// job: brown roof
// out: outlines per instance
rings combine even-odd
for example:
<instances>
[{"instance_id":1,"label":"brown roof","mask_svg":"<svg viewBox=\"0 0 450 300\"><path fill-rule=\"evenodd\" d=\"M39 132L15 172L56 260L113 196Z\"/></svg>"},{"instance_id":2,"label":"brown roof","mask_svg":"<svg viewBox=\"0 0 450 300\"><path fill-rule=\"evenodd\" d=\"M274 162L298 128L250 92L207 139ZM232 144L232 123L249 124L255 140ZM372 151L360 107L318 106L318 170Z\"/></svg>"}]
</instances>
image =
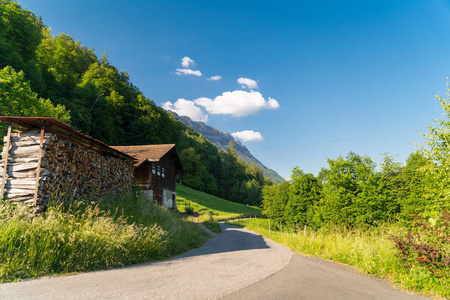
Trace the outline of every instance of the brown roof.
<instances>
[{"instance_id":1,"label":"brown roof","mask_svg":"<svg viewBox=\"0 0 450 300\"><path fill-rule=\"evenodd\" d=\"M179 160L178 154L176 150L175 144L162 144L158 145L149 145L127 146L111 146L118 150L126 153L136 158L135 166L139 166L141 164L145 161L154 162L159 162L161 158L173 149L174 153L176 154L177 164L179 164L180 170L182 170L181 162Z\"/></svg>"},{"instance_id":2,"label":"brown roof","mask_svg":"<svg viewBox=\"0 0 450 300\"><path fill-rule=\"evenodd\" d=\"M0 116L0 122L4 122L22 128L26 129L41 128L45 125L45 131L53 133L92 147L100 151L107 152L126 157L124 158L135 160L135 158L100 141L82 133L74 129L68 125L60 121L53 118L45 117L28 117L6 116Z\"/></svg>"}]
</instances>

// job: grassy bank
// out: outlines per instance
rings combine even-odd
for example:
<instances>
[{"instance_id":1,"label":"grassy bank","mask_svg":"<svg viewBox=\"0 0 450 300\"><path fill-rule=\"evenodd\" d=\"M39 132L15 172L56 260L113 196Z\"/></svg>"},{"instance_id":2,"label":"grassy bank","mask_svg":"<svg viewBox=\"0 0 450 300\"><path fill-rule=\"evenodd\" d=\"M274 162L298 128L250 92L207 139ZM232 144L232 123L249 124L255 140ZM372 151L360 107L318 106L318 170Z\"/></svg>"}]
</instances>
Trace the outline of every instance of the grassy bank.
<instances>
[{"instance_id":1,"label":"grassy bank","mask_svg":"<svg viewBox=\"0 0 450 300\"><path fill-rule=\"evenodd\" d=\"M123 195L91 201L66 201L64 205L56 204L51 206L44 217L28 218L27 212L4 203L0 203L0 282L12 281L24 278L34 278L46 275L68 273L119 267L126 265L153 261L170 257L201 245L209 238L197 225L182 220L175 215L159 207L154 206L146 200L129 195Z\"/></svg>"},{"instance_id":2,"label":"grassy bank","mask_svg":"<svg viewBox=\"0 0 450 300\"><path fill-rule=\"evenodd\" d=\"M242 226L274 241L286 245L294 252L306 255L318 257L354 266L366 273L390 280L400 285L404 289L447 299L450 298L450 276L437 278L425 270L413 267L409 268L404 266L398 259L392 242L387 238L392 234L397 234L400 228L393 226L388 226L366 231L356 230L344 230L340 229L313 231L305 230L288 230L284 229L282 233L276 229L269 232L267 219L253 219L234 222L234 224Z\"/></svg>"},{"instance_id":3,"label":"grassy bank","mask_svg":"<svg viewBox=\"0 0 450 300\"><path fill-rule=\"evenodd\" d=\"M261 216L261 208L250 206L225 200L209 194L195 190L185 186L177 184L176 188L177 196L177 204L178 210L185 212L185 207L190 205L195 212L199 212L200 215L199 220L202 222L210 220L210 212L215 220L216 221L226 220L236 218L254 216Z\"/></svg>"},{"instance_id":4,"label":"grassy bank","mask_svg":"<svg viewBox=\"0 0 450 300\"><path fill-rule=\"evenodd\" d=\"M221 228L219 223L215 221L204 221L203 223L205 226L207 228L216 234L221 233Z\"/></svg>"}]
</instances>

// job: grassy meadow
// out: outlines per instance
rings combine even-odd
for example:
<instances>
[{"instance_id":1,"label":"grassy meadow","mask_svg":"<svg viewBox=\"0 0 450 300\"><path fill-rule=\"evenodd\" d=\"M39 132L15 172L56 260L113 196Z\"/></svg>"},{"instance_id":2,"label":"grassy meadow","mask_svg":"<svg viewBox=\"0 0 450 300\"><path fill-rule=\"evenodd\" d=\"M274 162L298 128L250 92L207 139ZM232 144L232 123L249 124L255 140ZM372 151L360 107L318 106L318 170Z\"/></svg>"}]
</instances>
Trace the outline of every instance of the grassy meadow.
<instances>
[{"instance_id":1,"label":"grassy meadow","mask_svg":"<svg viewBox=\"0 0 450 300\"><path fill-rule=\"evenodd\" d=\"M51 205L44 216L30 218L27 210L20 206L14 207L6 203L0 203L0 282L14 281L20 279L112 268L164 259L200 246L210 237L195 224L183 220L178 216L160 207L155 206L147 200L131 195L117 195L117 196L99 199L95 201L89 200L79 201L69 200Z\"/></svg>"},{"instance_id":2,"label":"grassy meadow","mask_svg":"<svg viewBox=\"0 0 450 300\"><path fill-rule=\"evenodd\" d=\"M399 260L393 243L389 238L392 234L396 234L403 229L395 226L383 226L370 230L348 230L336 228L332 229L321 229L316 231L300 228L280 231L278 224L272 224L269 232L268 219L252 219L248 220L240 220L229 223L244 227L274 241L289 247L293 252L308 256L313 256L357 267L361 272L390 280L398 287L411 291L420 292L441 299L450 299L450 276L439 278L422 269L414 267L406 268Z\"/></svg>"},{"instance_id":3,"label":"grassy meadow","mask_svg":"<svg viewBox=\"0 0 450 300\"><path fill-rule=\"evenodd\" d=\"M198 212L200 214L199 219L201 222L213 220L217 222L218 221L227 220L236 218L260 216L261 214L261 209L254 206L250 206L225 200L203 192L195 190L186 186L177 184L176 188L177 196L177 206L179 211L184 212L186 211L186 206L192 208L194 212Z\"/></svg>"}]
</instances>

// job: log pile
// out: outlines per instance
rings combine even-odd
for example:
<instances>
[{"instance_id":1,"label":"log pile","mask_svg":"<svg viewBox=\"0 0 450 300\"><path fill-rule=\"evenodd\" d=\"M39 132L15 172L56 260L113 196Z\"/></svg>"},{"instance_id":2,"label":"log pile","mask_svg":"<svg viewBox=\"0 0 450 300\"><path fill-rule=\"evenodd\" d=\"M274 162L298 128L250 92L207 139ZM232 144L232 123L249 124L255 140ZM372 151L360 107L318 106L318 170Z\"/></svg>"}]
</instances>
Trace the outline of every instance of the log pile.
<instances>
[{"instance_id":1,"label":"log pile","mask_svg":"<svg viewBox=\"0 0 450 300\"><path fill-rule=\"evenodd\" d=\"M80 195L99 196L114 192L125 192L130 190L133 182L133 161L108 153L95 150L89 147L52 133L44 133L41 152L40 147L40 130L30 130L11 134L9 152L6 153L7 137L5 137L0 170L0 180L2 180L3 169L5 157L8 157L5 185L6 199L16 202L21 202L33 207L36 213L46 210L50 197L57 193L61 195ZM36 177L39 181L36 186Z\"/></svg>"},{"instance_id":2,"label":"log pile","mask_svg":"<svg viewBox=\"0 0 450 300\"><path fill-rule=\"evenodd\" d=\"M8 148L7 143L8 136L5 136L0 169L0 180L3 180L3 174L6 175L5 186L6 198L15 202L22 202L33 206L36 184L36 174L38 165L40 146L40 131L35 130L24 133L12 133L10 139ZM52 134L46 133L43 139L43 150L47 148L49 139ZM7 157L7 166L6 173L4 173L5 159Z\"/></svg>"}]
</instances>

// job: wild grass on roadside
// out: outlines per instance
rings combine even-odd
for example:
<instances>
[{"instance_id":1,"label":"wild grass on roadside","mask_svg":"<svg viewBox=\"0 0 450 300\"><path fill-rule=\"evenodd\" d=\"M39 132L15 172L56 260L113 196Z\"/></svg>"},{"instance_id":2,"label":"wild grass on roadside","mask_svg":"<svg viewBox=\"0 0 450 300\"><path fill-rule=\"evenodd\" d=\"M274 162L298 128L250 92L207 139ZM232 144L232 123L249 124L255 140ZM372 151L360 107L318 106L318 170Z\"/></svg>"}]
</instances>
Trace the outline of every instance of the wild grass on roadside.
<instances>
[{"instance_id":1,"label":"wild grass on roadside","mask_svg":"<svg viewBox=\"0 0 450 300\"><path fill-rule=\"evenodd\" d=\"M269 219L253 219L249 220L240 220L229 224L239 225L254 231L263 236L289 247L293 252L322 258L354 266L366 273L391 280L399 284L406 289L446 298L450 298L450 276L443 278L438 278L417 268L406 268L397 256L397 252L392 242L387 238L392 234L400 232L401 228L393 226L382 226L378 228L364 231L360 230L349 230L337 228L331 229L324 229L316 231L300 229L295 230L283 228L283 234L279 230L269 230L268 225Z\"/></svg>"},{"instance_id":2,"label":"wild grass on roadside","mask_svg":"<svg viewBox=\"0 0 450 300\"><path fill-rule=\"evenodd\" d=\"M202 223L206 226L204 227L206 227L213 232L219 234L217 233L221 233L221 228L219 223L217 222L206 221Z\"/></svg>"},{"instance_id":3,"label":"wild grass on roadside","mask_svg":"<svg viewBox=\"0 0 450 300\"><path fill-rule=\"evenodd\" d=\"M210 212L214 214L214 220L217 221L226 220L235 218L261 216L261 209L254 206L247 206L243 204L233 202L222 199L203 192L201 192L185 186L177 184L176 188L177 194L177 204L178 210L185 212L187 207L191 207L196 212L200 213L199 221L203 222L209 220L209 214Z\"/></svg>"},{"instance_id":4,"label":"wild grass on roadside","mask_svg":"<svg viewBox=\"0 0 450 300\"><path fill-rule=\"evenodd\" d=\"M23 207L13 207L7 203L0 203L0 282L50 275L118 267L131 264L153 261L169 257L199 246L207 240L206 234L197 225L185 222L173 214L141 198L130 195L118 195L93 201L89 200L80 201L68 200L50 206L45 215L31 218Z\"/></svg>"},{"instance_id":5,"label":"wild grass on roadside","mask_svg":"<svg viewBox=\"0 0 450 300\"><path fill-rule=\"evenodd\" d=\"M215 219L214 215L210 210L207 214L209 215L209 219L208 220L203 222L204 226L213 232L219 234L217 233L221 233L221 227L219 223L215 221Z\"/></svg>"}]
</instances>

